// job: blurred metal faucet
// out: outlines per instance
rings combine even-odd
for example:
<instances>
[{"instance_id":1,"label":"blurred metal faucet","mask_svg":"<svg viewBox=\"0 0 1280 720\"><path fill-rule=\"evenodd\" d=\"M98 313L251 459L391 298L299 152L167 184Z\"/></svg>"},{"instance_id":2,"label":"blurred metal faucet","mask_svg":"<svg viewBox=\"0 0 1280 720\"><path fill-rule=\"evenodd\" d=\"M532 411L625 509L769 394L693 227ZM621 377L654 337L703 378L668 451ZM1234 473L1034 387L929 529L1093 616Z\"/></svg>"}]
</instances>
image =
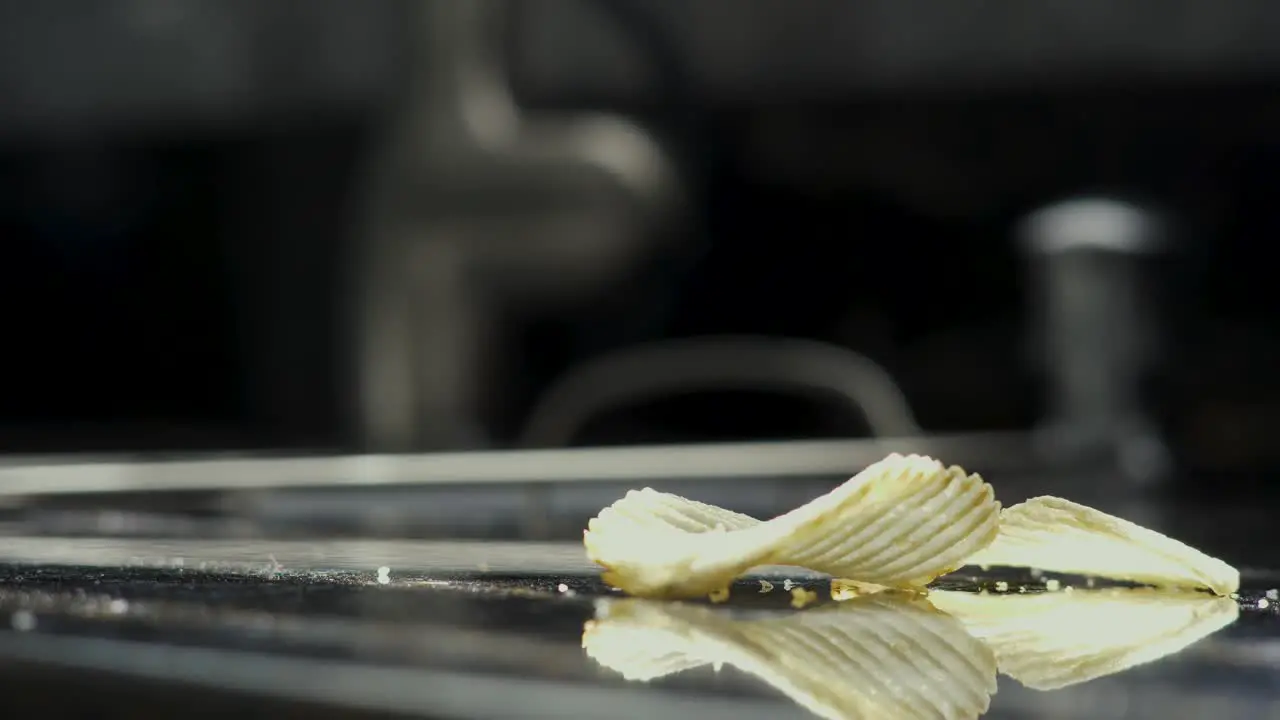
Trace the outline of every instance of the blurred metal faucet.
<instances>
[{"instance_id":1,"label":"blurred metal faucet","mask_svg":"<svg viewBox=\"0 0 1280 720\"><path fill-rule=\"evenodd\" d=\"M353 264L351 331L353 429L368 451L466 448L488 444L484 412L503 392L495 381L507 370L495 325L514 308L545 310L557 303L581 302L634 267L668 226L680 198L675 169L651 135L622 117L587 113L558 113L529 117L513 99L502 51L510 4L501 0L417 0L406 4L406 27L411 37L404 97L370 170L366 215Z\"/></svg>"},{"instance_id":2,"label":"blurred metal faucet","mask_svg":"<svg viewBox=\"0 0 1280 720\"><path fill-rule=\"evenodd\" d=\"M1127 202L1103 198L1082 198L1056 203L1032 213L1022 224L1021 238L1031 266L1032 332L1047 384L1047 421L1038 431L1039 446L1052 462L1069 467L1119 471L1138 484L1153 482L1171 469L1170 453L1143 395L1149 374L1162 355L1164 339L1155 260L1169 250L1169 242L1160 221L1152 212Z\"/></svg>"}]
</instances>

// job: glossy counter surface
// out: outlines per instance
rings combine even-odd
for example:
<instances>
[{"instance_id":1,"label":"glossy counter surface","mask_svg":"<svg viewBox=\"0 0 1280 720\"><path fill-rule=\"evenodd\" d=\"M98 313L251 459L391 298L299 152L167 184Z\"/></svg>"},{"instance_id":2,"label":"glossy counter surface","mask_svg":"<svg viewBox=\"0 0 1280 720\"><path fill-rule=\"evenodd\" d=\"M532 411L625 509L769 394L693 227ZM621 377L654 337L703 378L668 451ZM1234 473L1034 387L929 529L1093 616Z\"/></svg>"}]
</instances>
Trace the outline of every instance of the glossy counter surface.
<instances>
[{"instance_id":1,"label":"glossy counter surface","mask_svg":"<svg viewBox=\"0 0 1280 720\"><path fill-rule=\"evenodd\" d=\"M1040 493L1063 495L1166 533L1242 568L1243 591L1234 599L1101 589L1079 578L953 575L925 598L881 595L834 601L828 583L812 576L770 574L743 580L724 605L629 602L602 586L579 541L587 519L631 488L650 486L766 518L808 501L889 450L878 441L452 455L147 462L11 463L0 470L0 689L13 716L127 718L160 713L196 717L696 718L1280 718L1280 574L1272 518L1279 499L1263 475L1235 484L1204 478L1162 489L1136 489L1106 475L1034 472L1013 442L958 438L896 449L930 453L982 470L1006 506Z\"/></svg>"},{"instance_id":2,"label":"glossy counter surface","mask_svg":"<svg viewBox=\"0 0 1280 720\"><path fill-rule=\"evenodd\" d=\"M1239 600L1188 595L1161 600L1139 591L1089 589L1066 578L1054 593L1049 578L1006 578L1008 592L992 578L952 577L927 599L884 595L832 602L829 583L812 577L771 575L743 580L724 606L631 602L602 587L577 544L395 541L317 542L155 540L26 536L0 541L0 598L0 682L11 709L64 717L132 717L153 709L199 716L346 717L564 718L994 717L1077 718L1280 717L1280 619L1266 592L1280 586L1280 576L1247 570Z\"/></svg>"}]
</instances>

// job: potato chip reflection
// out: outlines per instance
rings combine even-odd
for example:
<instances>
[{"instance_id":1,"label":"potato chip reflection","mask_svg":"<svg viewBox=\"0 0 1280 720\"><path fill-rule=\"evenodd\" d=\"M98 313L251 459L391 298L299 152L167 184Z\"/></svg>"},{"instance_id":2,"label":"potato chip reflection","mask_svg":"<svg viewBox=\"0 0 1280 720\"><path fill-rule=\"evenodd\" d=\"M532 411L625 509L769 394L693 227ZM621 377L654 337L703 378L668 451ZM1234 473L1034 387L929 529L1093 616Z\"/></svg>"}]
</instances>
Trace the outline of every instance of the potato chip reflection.
<instances>
[{"instance_id":1,"label":"potato chip reflection","mask_svg":"<svg viewBox=\"0 0 1280 720\"><path fill-rule=\"evenodd\" d=\"M739 615L717 607L628 599L601 600L584 630L583 647L593 660L632 681L648 681L704 665L729 664L768 683L816 715L833 720L872 718L976 718L985 713L996 690L996 670L1033 689L1055 691L1170 656L1232 623L1240 612L1234 600L1202 594L1135 589L999 594L935 590L926 596L894 592L835 594L850 599L796 612Z\"/></svg>"},{"instance_id":2,"label":"potato chip reflection","mask_svg":"<svg viewBox=\"0 0 1280 720\"><path fill-rule=\"evenodd\" d=\"M1199 640L1233 623L1240 612L1235 600L1191 592L1165 592L1143 589L1111 589L1105 590L999 595L934 590L929 597L934 605L956 617L975 636L987 643L997 656L1000 672L1035 690L1055 690L1109 675L1177 653Z\"/></svg>"},{"instance_id":3,"label":"potato chip reflection","mask_svg":"<svg viewBox=\"0 0 1280 720\"><path fill-rule=\"evenodd\" d=\"M718 608L637 600L602 600L584 631L583 645L590 658L631 680L647 681L703 665L729 664L766 682L818 716L832 720L863 718L976 718L986 712L996 687L996 662L992 650L965 630L961 623L918 596L884 593L791 613L739 618Z\"/></svg>"}]
</instances>

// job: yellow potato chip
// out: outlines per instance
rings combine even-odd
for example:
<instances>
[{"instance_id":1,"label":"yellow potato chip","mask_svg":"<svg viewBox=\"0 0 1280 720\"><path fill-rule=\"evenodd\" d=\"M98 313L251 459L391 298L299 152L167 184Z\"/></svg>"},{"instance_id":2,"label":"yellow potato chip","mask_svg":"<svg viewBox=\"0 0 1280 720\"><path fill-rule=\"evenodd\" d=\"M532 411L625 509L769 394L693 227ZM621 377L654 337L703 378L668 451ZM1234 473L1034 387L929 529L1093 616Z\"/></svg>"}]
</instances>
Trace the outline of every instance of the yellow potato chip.
<instances>
[{"instance_id":1,"label":"yellow potato chip","mask_svg":"<svg viewBox=\"0 0 1280 720\"><path fill-rule=\"evenodd\" d=\"M1007 508L1001 515L999 535L992 544L968 559L970 565L1027 567L1051 571L1102 577L1164 587L1211 590L1219 595L1229 595L1239 589L1239 572L1228 564L1167 536L1106 513L1060 498L1044 496Z\"/></svg>"},{"instance_id":2,"label":"yellow potato chip","mask_svg":"<svg viewBox=\"0 0 1280 720\"><path fill-rule=\"evenodd\" d=\"M938 576L962 566L965 560L992 542L998 532L999 508L990 486L977 476L926 457L893 455L869 467L834 490L790 512L766 522L703 503L648 489L631 492L591 520L583 538L589 558L605 568L604 580L636 596L693 598L720 591L749 568L765 565L798 566L837 577L890 587L921 588Z\"/></svg>"}]
</instances>

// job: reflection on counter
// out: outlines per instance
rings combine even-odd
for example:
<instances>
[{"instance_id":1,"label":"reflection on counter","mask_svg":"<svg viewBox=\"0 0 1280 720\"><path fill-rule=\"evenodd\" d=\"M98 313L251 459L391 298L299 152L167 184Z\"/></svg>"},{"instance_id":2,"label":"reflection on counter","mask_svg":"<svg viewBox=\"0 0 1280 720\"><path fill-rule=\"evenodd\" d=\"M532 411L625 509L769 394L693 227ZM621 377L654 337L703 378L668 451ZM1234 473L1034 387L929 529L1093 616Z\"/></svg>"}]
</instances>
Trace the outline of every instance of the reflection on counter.
<instances>
[{"instance_id":1,"label":"reflection on counter","mask_svg":"<svg viewBox=\"0 0 1280 720\"><path fill-rule=\"evenodd\" d=\"M875 718L977 718L988 711L998 671L1035 690L1054 690L1116 673L1178 652L1235 621L1240 611L1234 600L1196 593L1166 593L1143 589L1108 589L1016 594L937 590L925 595L889 591L852 595L840 589L812 607L787 614L763 614L702 605L608 598L597 600L595 618L586 623L582 640L587 656L630 681L647 682L702 666L732 666L771 685L814 714L828 720Z\"/></svg>"},{"instance_id":2,"label":"reflection on counter","mask_svg":"<svg viewBox=\"0 0 1280 720\"><path fill-rule=\"evenodd\" d=\"M1198 593L1159 592L1147 589L1106 589L1102 590L1029 594L981 594L953 591L934 591L929 596L931 603L960 620L967 629L995 652L1000 672L1036 690L1055 690L1109 675L1174 654L1235 622L1240 612L1235 600Z\"/></svg>"},{"instance_id":3,"label":"reflection on counter","mask_svg":"<svg viewBox=\"0 0 1280 720\"><path fill-rule=\"evenodd\" d=\"M596 619L585 626L583 643L588 655L630 680L646 681L702 665L730 664L765 681L819 716L833 720L868 717L927 718L973 718L986 711L996 687L996 660L992 652L953 618L937 610L919 596L883 593L780 616L738 618L708 607L629 600L600 600Z\"/></svg>"}]
</instances>

